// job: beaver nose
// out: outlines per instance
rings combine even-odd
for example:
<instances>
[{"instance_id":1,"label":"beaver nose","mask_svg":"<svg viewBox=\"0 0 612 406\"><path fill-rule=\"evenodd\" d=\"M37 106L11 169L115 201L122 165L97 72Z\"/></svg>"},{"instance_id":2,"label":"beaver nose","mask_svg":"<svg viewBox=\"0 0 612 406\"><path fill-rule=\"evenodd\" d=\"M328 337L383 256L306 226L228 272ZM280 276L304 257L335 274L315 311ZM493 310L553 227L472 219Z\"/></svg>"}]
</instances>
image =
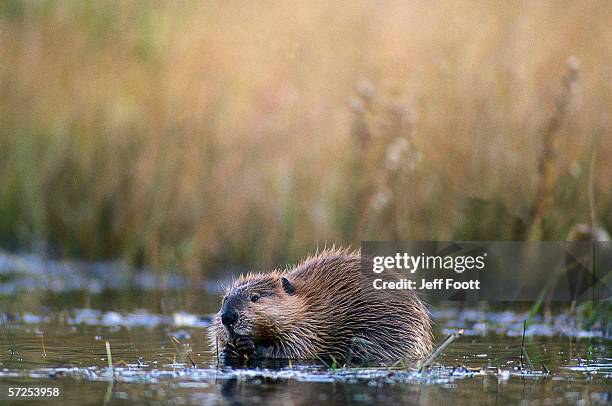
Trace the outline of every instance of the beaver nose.
<instances>
[{"instance_id":1,"label":"beaver nose","mask_svg":"<svg viewBox=\"0 0 612 406\"><path fill-rule=\"evenodd\" d=\"M221 320L224 325L228 327L230 327L238 321L238 315L235 311L231 310L226 310L222 312L221 316Z\"/></svg>"}]
</instances>

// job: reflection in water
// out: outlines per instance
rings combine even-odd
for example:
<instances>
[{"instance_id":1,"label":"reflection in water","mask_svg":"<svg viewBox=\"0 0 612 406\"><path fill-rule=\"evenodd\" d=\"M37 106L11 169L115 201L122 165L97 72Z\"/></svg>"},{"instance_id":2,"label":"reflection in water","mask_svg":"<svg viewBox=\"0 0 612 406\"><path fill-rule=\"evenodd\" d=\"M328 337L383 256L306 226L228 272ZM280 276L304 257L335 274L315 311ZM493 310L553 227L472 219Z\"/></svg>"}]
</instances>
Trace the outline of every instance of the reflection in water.
<instances>
[{"instance_id":1,"label":"reflection in water","mask_svg":"<svg viewBox=\"0 0 612 406\"><path fill-rule=\"evenodd\" d=\"M236 405L241 405L241 403L238 399L236 387L237 387L237 378L233 377L226 381L222 386L221 393L224 398L231 404Z\"/></svg>"}]
</instances>

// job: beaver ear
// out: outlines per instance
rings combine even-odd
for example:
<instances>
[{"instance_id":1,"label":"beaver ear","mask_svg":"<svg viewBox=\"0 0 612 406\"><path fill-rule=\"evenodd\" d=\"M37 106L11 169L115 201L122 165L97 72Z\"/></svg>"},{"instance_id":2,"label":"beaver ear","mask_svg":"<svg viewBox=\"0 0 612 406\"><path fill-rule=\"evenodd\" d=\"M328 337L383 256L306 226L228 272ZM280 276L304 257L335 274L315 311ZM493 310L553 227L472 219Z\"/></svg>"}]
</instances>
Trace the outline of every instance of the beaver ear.
<instances>
[{"instance_id":1,"label":"beaver ear","mask_svg":"<svg viewBox=\"0 0 612 406\"><path fill-rule=\"evenodd\" d=\"M295 292L295 288L294 287L288 279L282 276L281 281L283 288L287 294L292 294Z\"/></svg>"}]
</instances>

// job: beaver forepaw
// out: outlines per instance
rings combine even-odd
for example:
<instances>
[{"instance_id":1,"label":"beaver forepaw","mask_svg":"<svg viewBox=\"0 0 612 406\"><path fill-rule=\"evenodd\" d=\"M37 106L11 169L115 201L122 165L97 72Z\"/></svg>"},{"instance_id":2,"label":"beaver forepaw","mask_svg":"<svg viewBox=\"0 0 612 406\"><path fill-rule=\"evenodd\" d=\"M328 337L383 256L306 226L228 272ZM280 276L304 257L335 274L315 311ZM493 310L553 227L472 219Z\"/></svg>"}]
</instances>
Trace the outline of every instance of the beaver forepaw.
<instances>
[{"instance_id":1,"label":"beaver forepaw","mask_svg":"<svg viewBox=\"0 0 612 406\"><path fill-rule=\"evenodd\" d=\"M254 341L249 337L245 336L241 336L236 339L235 343L235 347L237 352L242 355L254 356L256 347Z\"/></svg>"},{"instance_id":2,"label":"beaver forepaw","mask_svg":"<svg viewBox=\"0 0 612 406\"><path fill-rule=\"evenodd\" d=\"M222 358L239 358L239 354L235 346L232 342L227 342L222 351L220 355L221 355Z\"/></svg>"},{"instance_id":3,"label":"beaver forepaw","mask_svg":"<svg viewBox=\"0 0 612 406\"><path fill-rule=\"evenodd\" d=\"M246 355L249 357L254 357L257 355L255 351L256 347L254 341L250 337L244 336L240 336L233 341L227 342L222 351L220 355L224 358L242 358Z\"/></svg>"}]
</instances>

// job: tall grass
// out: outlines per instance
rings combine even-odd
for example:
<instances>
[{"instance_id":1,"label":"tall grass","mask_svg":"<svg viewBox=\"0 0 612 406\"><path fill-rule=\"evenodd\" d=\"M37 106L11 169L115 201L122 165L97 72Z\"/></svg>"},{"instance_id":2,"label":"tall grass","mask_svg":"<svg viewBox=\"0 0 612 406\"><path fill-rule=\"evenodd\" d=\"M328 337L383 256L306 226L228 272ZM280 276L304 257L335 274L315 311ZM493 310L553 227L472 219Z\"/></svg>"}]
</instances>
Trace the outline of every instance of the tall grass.
<instances>
[{"instance_id":1,"label":"tall grass","mask_svg":"<svg viewBox=\"0 0 612 406\"><path fill-rule=\"evenodd\" d=\"M161 269L181 268L196 276L202 269L230 263L263 266L294 259L326 242L355 245L363 239L563 239L575 223L589 221L588 168L594 138L601 137L599 151L612 151L610 131L611 33L607 25L609 2L442 2L248 2L32 1L6 0L0 6L0 243L11 249L38 249L54 255L87 258L121 257ZM609 229L612 224L612 162L600 157L595 168L594 191L599 222ZM569 59L580 63L563 111L558 104ZM555 158L542 164L542 155L554 141ZM542 178L554 172L554 186Z\"/></svg>"}]
</instances>

